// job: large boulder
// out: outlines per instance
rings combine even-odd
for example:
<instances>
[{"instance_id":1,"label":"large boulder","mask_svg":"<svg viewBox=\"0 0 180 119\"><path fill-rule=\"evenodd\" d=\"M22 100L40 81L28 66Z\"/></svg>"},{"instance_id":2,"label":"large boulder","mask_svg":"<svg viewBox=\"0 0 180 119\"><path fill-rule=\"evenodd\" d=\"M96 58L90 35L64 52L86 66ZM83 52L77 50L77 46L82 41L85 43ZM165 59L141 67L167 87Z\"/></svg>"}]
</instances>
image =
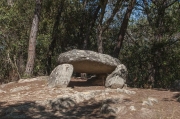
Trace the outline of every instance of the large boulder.
<instances>
[{"instance_id":1,"label":"large boulder","mask_svg":"<svg viewBox=\"0 0 180 119\"><path fill-rule=\"evenodd\" d=\"M126 80L127 70L126 66L122 64L121 64L119 65L118 65L114 71L109 75L108 76L106 79L105 83L105 87L108 88L123 88L125 84Z\"/></svg>"},{"instance_id":2,"label":"large boulder","mask_svg":"<svg viewBox=\"0 0 180 119\"><path fill-rule=\"evenodd\" d=\"M74 72L81 73L98 74L102 74L111 73L117 66L121 64L119 60L110 56L106 54L103 54L92 51L86 50L79 50L76 49L60 54L58 60L59 64L68 63L68 64L72 64L74 68Z\"/></svg>"},{"instance_id":3,"label":"large boulder","mask_svg":"<svg viewBox=\"0 0 180 119\"><path fill-rule=\"evenodd\" d=\"M55 87L66 88L68 85L70 81L73 71L73 66L70 64L61 64L63 65L58 65L51 73L48 80L47 85L50 87Z\"/></svg>"}]
</instances>

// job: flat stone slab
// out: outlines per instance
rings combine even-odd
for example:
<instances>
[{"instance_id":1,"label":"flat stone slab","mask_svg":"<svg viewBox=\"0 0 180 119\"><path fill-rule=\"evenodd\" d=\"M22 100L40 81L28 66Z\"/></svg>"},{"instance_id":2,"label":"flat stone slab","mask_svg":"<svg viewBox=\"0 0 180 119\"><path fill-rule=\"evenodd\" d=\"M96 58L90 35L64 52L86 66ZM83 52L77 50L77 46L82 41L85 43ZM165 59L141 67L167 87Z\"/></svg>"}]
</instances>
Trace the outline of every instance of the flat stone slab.
<instances>
[{"instance_id":1,"label":"flat stone slab","mask_svg":"<svg viewBox=\"0 0 180 119\"><path fill-rule=\"evenodd\" d=\"M116 58L111 57L110 55L98 53L93 51L85 50L79 50L75 49L61 54L60 54L58 59L58 63L61 64L65 63L72 64L74 68L74 72L81 73L98 74L110 73L115 70L116 66L117 66L122 63Z\"/></svg>"}]
</instances>

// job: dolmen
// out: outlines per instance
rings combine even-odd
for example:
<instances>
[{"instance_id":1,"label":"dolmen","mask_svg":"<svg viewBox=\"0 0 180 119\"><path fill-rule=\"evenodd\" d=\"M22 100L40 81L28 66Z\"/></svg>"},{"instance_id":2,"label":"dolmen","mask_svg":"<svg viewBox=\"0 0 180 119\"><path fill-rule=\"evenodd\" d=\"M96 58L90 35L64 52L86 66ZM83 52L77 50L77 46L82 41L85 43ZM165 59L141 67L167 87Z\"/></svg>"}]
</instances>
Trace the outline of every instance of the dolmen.
<instances>
[{"instance_id":1,"label":"dolmen","mask_svg":"<svg viewBox=\"0 0 180 119\"><path fill-rule=\"evenodd\" d=\"M58 64L59 64L51 73L49 77L47 85L50 87L59 87L63 88L67 87L69 83L73 72L80 73L84 73L93 74L97 75L97 78L92 79L94 80L89 79L88 81L91 82L100 82L105 85L106 88L123 88L126 82L127 69L126 66L120 63L119 59L111 57L110 55L100 53L88 50L79 50L76 49L60 54L58 58Z\"/></svg>"}]
</instances>

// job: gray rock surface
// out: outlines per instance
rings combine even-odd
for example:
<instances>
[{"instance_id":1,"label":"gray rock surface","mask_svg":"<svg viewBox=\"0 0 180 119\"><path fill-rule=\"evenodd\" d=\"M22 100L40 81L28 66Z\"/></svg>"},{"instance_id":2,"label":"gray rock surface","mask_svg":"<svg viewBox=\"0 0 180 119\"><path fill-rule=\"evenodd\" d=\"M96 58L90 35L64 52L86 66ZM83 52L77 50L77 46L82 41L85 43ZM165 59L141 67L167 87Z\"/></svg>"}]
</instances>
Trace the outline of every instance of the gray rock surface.
<instances>
[{"instance_id":1,"label":"gray rock surface","mask_svg":"<svg viewBox=\"0 0 180 119\"><path fill-rule=\"evenodd\" d=\"M132 91L124 89L117 88L117 90L116 88L117 92L124 93L129 95L133 94L137 94L136 93L135 91Z\"/></svg>"},{"instance_id":2,"label":"gray rock surface","mask_svg":"<svg viewBox=\"0 0 180 119\"><path fill-rule=\"evenodd\" d=\"M134 106L130 106L129 109L132 111L136 111L136 108Z\"/></svg>"},{"instance_id":3,"label":"gray rock surface","mask_svg":"<svg viewBox=\"0 0 180 119\"><path fill-rule=\"evenodd\" d=\"M76 49L60 54L58 60L59 64L68 63L68 64L72 64L74 68L74 72L81 73L99 74L110 73L116 68L116 66L121 64L119 60L110 56L106 54L103 54L92 51L86 50L79 50Z\"/></svg>"},{"instance_id":4,"label":"gray rock surface","mask_svg":"<svg viewBox=\"0 0 180 119\"><path fill-rule=\"evenodd\" d=\"M119 65L118 65L114 71L109 75L108 76L106 79L105 83L105 87L110 88L123 88L125 84L126 81L127 69L125 66L126 65L121 64Z\"/></svg>"},{"instance_id":5,"label":"gray rock surface","mask_svg":"<svg viewBox=\"0 0 180 119\"><path fill-rule=\"evenodd\" d=\"M105 86L106 88L110 88L114 89L119 88L123 88L125 83L125 80L123 78L116 76L114 78L113 76L110 80L106 81Z\"/></svg>"},{"instance_id":6,"label":"gray rock surface","mask_svg":"<svg viewBox=\"0 0 180 119\"><path fill-rule=\"evenodd\" d=\"M0 95L2 93L6 93L6 91L0 89Z\"/></svg>"},{"instance_id":7,"label":"gray rock surface","mask_svg":"<svg viewBox=\"0 0 180 119\"><path fill-rule=\"evenodd\" d=\"M97 91L81 92L76 92L76 91L72 93L65 93L67 94L56 96L58 97L52 100L38 101L35 102L39 105L43 105L49 108L50 109L62 110L64 108L68 108L73 107L79 103L83 102L84 101L99 97L101 93L102 95L103 91L99 90L95 90Z\"/></svg>"},{"instance_id":8,"label":"gray rock surface","mask_svg":"<svg viewBox=\"0 0 180 119\"><path fill-rule=\"evenodd\" d=\"M28 86L18 86L20 87L16 87L12 89L10 89L10 92L18 92L24 90L29 90L31 88Z\"/></svg>"},{"instance_id":9,"label":"gray rock surface","mask_svg":"<svg viewBox=\"0 0 180 119\"><path fill-rule=\"evenodd\" d=\"M142 105L146 105L151 106L154 104L152 103L158 103L158 100L154 98L150 97L148 97L148 99L143 101L142 104Z\"/></svg>"},{"instance_id":10,"label":"gray rock surface","mask_svg":"<svg viewBox=\"0 0 180 119\"><path fill-rule=\"evenodd\" d=\"M48 80L47 85L50 87L55 87L66 88L68 85L70 81L73 71L73 66L70 64L61 64L63 65L58 65L51 73Z\"/></svg>"},{"instance_id":11,"label":"gray rock surface","mask_svg":"<svg viewBox=\"0 0 180 119\"><path fill-rule=\"evenodd\" d=\"M50 77L46 76L41 76L34 78L21 79L17 82L19 83L30 82L34 81L38 81L45 80L45 81Z\"/></svg>"}]
</instances>

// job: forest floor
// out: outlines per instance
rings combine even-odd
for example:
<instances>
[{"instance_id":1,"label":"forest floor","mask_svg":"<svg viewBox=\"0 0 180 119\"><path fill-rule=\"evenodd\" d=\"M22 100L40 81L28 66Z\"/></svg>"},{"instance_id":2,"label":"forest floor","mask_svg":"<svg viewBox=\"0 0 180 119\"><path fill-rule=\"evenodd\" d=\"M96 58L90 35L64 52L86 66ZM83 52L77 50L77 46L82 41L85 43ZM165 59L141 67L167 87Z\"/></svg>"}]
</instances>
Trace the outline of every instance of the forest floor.
<instances>
[{"instance_id":1,"label":"forest floor","mask_svg":"<svg viewBox=\"0 0 180 119\"><path fill-rule=\"evenodd\" d=\"M141 89L137 88L115 89L106 89L102 86L96 86L88 85L85 80L74 78L71 79L70 85L66 88L47 88L46 83L47 77L43 76L44 77L40 77L29 79L22 79L19 81L0 85L0 119L180 119L180 101L179 103L180 92L176 91L167 90L161 89Z\"/></svg>"}]
</instances>

